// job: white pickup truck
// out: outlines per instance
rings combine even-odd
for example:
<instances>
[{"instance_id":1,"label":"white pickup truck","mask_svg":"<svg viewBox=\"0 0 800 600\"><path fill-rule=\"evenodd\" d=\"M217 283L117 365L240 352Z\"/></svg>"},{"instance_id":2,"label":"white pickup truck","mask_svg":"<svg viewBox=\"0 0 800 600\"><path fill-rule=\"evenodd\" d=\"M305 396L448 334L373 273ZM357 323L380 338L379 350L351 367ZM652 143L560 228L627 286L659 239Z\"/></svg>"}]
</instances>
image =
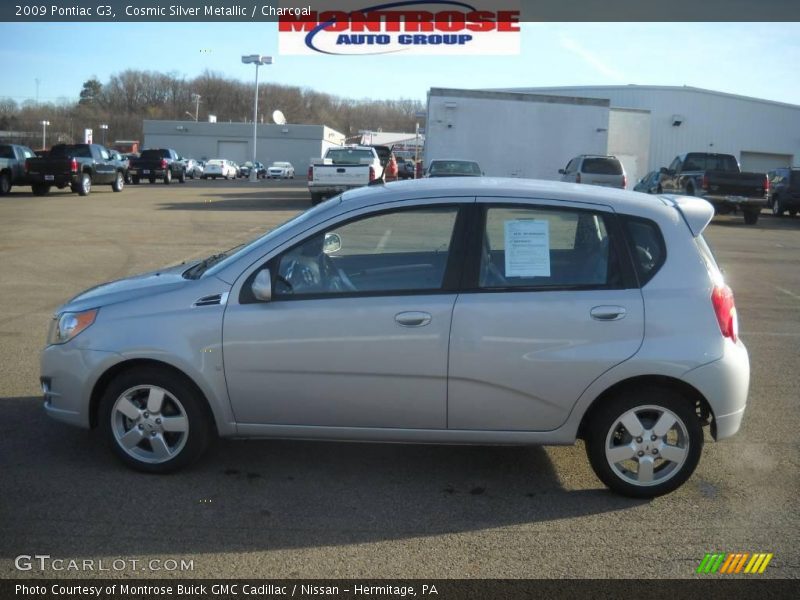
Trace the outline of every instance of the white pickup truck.
<instances>
[{"instance_id":1,"label":"white pickup truck","mask_svg":"<svg viewBox=\"0 0 800 600\"><path fill-rule=\"evenodd\" d=\"M313 159L308 172L308 186L314 206L326 198L350 189L365 186L382 175L382 168L379 157L374 148L366 146L346 146L329 148L321 159Z\"/></svg>"}]
</instances>

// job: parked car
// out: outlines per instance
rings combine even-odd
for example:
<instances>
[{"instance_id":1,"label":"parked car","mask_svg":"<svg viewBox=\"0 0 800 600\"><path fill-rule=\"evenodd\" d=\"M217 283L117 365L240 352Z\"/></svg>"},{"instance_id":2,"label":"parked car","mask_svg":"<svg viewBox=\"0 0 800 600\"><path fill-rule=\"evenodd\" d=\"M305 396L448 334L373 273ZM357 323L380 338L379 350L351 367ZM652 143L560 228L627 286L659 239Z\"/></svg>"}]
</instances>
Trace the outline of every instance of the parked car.
<instances>
[{"instance_id":1,"label":"parked car","mask_svg":"<svg viewBox=\"0 0 800 600\"><path fill-rule=\"evenodd\" d=\"M398 179L413 179L414 177L415 166L413 160L401 157L397 157L398 173Z\"/></svg>"},{"instance_id":2,"label":"parked car","mask_svg":"<svg viewBox=\"0 0 800 600\"><path fill-rule=\"evenodd\" d=\"M129 466L147 472L171 472L199 458L213 436L474 444L570 444L583 437L590 464L603 482L618 493L650 498L676 489L690 477L700 459L706 424L714 440L730 437L740 428L749 389L748 351L740 341L734 299L702 235L714 213L702 198L667 198L655 203L629 192L516 179L471 182L464 178L364 187L318 206L246 245L205 259L93 287L57 308L40 362L46 413L74 425L99 428L117 456Z\"/></svg>"},{"instance_id":3,"label":"parked car","mask_svg":"<svg viewBox=\"0 0 800 600\"><path fill-rule=\"evenodd\" d=\"M431 161L426 173L426 177L481 177L483 173L478 163L474 161L449 159L439 159Z\"/></svg>"},{"instance_id":4,"label":"parked car","mask_svg":"<svg viewBox=\"0 0 800 600\"><path fill-rule=\"evenodd\" d=\"M350 189L365 186L379 178L383 170L380 160L375 148L368 146L346 146L329 148L322 159L315 160L308 170L308 186L311 197L312 204L316 204L325 198Z\"/></svg>"},{"instance_id":5,"label":"parked car","mask_svg":"<svg viewBox=\"0 0 800 600\"><path fill-rule=\"evenodd\" d=\"M295 170L291 163L287 162L273 162L266 171L268 177L278 179L294 179L295 175Z\"/></svg>"},{"instance_id":6,"label":"parked car","mask_svg":"<svg viewBox=\"0 0 800 600\"><path fill-rule=\"evenodd\" d=\"M662 193L660 186L660 171L651 171L638 181L634 187L634 191L637 191L652 194Z\"/></svg>"},{"instance_id":7,"label":"parked car","mask_svg":"<svg viewBox=\"0 0 800 600\"><path fill-rule=\"evenodd\" d=\"M661 168L661 187L663 192L703 197L711 203L719 214L742 212L746 224L756 224L762 208L766 206L769 182L765 173L741 172L738 161L733 155L701 152L690 152L676 157L668 168Z\"/></svg>"},{"instance_id":8,"label":"parked car","mask_svg":"<svg viewBox=\"0 0 800 600\"><path fill-rule=\"evenodd\" d=\"M25 169L25 161L29 158L35 157L35 153L29 147L13 144L0 144L0 195L4 195L8 194L14 185L29 185L28 178Z\"/></svg>"},{"instance_id":9,"label":"parked car","mask_svg":"<svg viewBox=\"0 0 800 600\"><path fill-rule=\"evenodd\" d=\"M237 170L235 165L232 161L225 159L213 159L206 162L203 174L200 178L205 179L215 179L219 177L226 179L233 179L237 177Z\"/></svg>"},{"instance_id":10,"label":"parked car","mask_svg":"<svg viewBox=\"0 0 800 600\"><path fill-rule=\"evenodd\" d=\"M597 155L579 155L570 160L564 169L558 171L562 176L560 181L586 184L625 189L628 181L622 164L615 156Z\"/></svg>"},{"instance_id":11,"label":"parked car","mask_svg":"<svg viewBox=\"0 0 800 600\"><path fill-rule=\"evenodd\" d=\"M83 196L89 195L93 185L111 185L114 192L121 192L124 186L125 179L122 167L118 161L112 159L108 149L98 144L60 144L52 147L46 157L33 157L26 160L26 172L35 195L46 195L53 185L60 189L70 186L73 192Z\"/></svg>"},{"instance_id":12,"label":"parked car","mask_svg":"<svg viewBox=\"0 0 800 600\"><path fill-rule=\"evenodd\" d=\"M251 161L246 161L241 167L241 177L249 178L254 165L255 163L256 177L258 179L267 178L267 168L261 163L257 161L254 163Z\"/></svg>"},{"instance_id":13,"label":"parked car","mask_svg":"<svg viewBox=\"0 0 800 600\"><path fill-rule=\"evenodd\" d=\"M184 158L183 160L185 167L187 177L194 179L202 176L203 172L203 168L199 162L194 159L188 158Z\"/></svg>"},{"instance_id":14,"label":"parked car","mask_svg":"<svg viewBox=\"0 0 800 600\"><path fill-rule=\"evenodd\" d=\"M769 191L768 202L774 216L782 216L785 211L788 211L791 216L796 216L800 207L800 168L779 168L768 173L769 185Z\"/></svg>"},{"instance_id":15,"label":"parked car","mask_svg":"<svg viewBox=\"0 0 800 600\"><path fill-rule=\"evenodd\" d=\"M139 184L142 179L147 179L151 183L155 183L158 179L168 186L175 178L181 183L185 183L186 177L186 168L179 155L174 149L164 148L145 149L141 152L140 157L131 161L129 169L132 184Z\"/></svg>"}]
</instances>

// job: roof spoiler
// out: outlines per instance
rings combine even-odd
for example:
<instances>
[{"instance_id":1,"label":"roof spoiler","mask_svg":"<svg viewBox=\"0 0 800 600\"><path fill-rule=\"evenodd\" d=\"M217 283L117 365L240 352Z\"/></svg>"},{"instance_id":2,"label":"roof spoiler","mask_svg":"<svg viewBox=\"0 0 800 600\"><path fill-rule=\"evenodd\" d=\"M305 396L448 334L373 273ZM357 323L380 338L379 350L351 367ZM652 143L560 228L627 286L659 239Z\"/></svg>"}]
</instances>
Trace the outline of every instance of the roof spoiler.
<instances>
[{"instance_id":1,"label":"roof spoiler","mask_svg":"<svg viewBox=\"0 0 800 600\"><path fill-rule=\"evenodd\" d=\"M713 218L715 212L713 206L707 201L701 198L685 196L667 195L662 195L661 198L675 207L682 216L694 237L698 237L705 229Z\"/></svg>"}]
</instances>

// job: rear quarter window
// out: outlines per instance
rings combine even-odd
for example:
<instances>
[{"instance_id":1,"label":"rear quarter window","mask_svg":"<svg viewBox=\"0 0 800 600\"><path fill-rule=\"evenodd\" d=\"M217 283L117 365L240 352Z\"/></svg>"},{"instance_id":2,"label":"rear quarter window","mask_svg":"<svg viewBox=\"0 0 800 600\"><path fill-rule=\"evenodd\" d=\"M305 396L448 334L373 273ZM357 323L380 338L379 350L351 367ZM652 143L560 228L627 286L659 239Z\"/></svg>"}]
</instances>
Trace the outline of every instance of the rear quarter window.
<instances>
[{"instance_id":1,"label":"rear quarter window","mask_svg":"<svg viewBox=\"0 0 800 600\"><path fill-rule=\"evenodd\" d=\"M624 217L624 224L635 271L642 287L652 279L664 263L666 258L666 248L664 240L659 228L656 223L648 219L633 217Z\"/></svg>"},{"instance_id":2,"label":"rear quarter window","mask_svg":"<svg viewBox=\"0 0 800 600\"><path fill-rule=\"evenodd\" d=\"M620 163L617 159L607 158L587 158L583 160L582 171L585 173L611 175L622 175L622 168Z\"/></svg>"}]
</instances>

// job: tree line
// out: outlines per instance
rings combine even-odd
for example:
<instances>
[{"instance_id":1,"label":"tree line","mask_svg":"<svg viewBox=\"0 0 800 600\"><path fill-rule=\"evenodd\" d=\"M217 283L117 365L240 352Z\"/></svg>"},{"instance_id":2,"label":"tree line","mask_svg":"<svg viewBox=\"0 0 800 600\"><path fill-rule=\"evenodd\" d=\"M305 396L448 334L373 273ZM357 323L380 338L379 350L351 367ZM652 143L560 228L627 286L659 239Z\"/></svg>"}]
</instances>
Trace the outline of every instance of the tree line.
<instances>
[{"instance_id":1,"label":"tree line","mask_svg":"<svg viewBox=\"0 0 800 600\"><path fill-rule=\"evenodd\" d=\"M101 142L100 124L108 124L106 141L109 145L115 140L128 139L143 140L143 119L193 120L197 106L193 94L200 94L198 120L205 121L210 115L216 115L218 122L235 122L252 121L254 86L209 70L192 79L185 79L176 74L136 70L126 70L111 76L105 84L95 78L85 81L78 100L53 103L21 102L0 98L0 141L11 141L39 148L42 144L42 120L48 120L47 146L60 142L73 143L82 141L84 128L93 129L95 142ZM306 88L268 83L259 86L259 122L271 122L271 113L279 108L291 124L324 124L350 137L357 136L359 130L414 132L415 113L425 108L419 100L362 100L340 97Z\"/></svg>"}]
</instances>

